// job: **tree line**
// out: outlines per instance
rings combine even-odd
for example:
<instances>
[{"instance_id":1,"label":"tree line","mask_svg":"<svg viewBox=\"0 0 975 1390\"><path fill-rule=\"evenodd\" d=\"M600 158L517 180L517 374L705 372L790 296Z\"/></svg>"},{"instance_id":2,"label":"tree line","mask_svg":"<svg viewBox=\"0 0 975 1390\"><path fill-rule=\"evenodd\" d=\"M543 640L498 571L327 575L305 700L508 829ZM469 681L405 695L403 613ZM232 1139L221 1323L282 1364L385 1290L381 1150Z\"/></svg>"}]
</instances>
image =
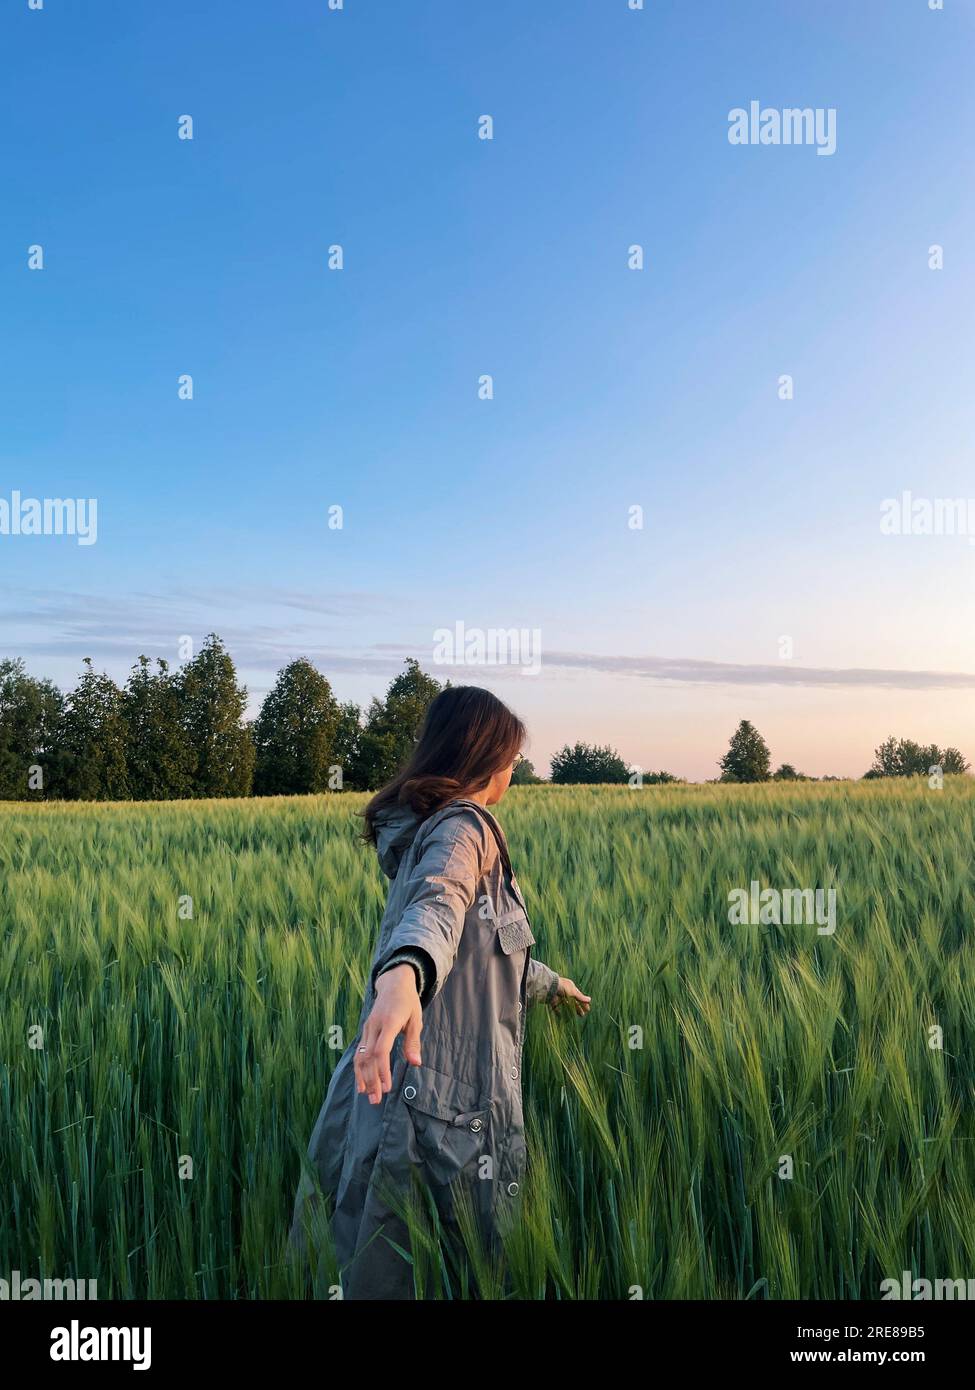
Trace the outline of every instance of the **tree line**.
<instances>
[{"instance_id":1,"label":"tree line","mask_svg":"<svg viewBox=\"0 0 975 1390\"><path fill-rule=\"evenodd\" d=\"M644 772L627 763L612 747L578 743L573 747L564 747L552 759L552 782L569 784L598 783L641 785L683 782L668 772ZM742 720L731 737L727 751L718 761L720 775L709 781L740 783L772 781L837 781L846 779L830 776L817 779L800 772L791 763L783 763L773 772L769 747L755 726L749 720ZM945 776L967 772L970 764L956 748L922 744L890 736L875 751L873 764L863 775L867 779L882 777L928 776L937 770Z\"/></svg>"},{"instance_id":2,"label":"tree line","mask_svg":"<svg viewBox=\"0 0 975 1390\"><path fill-rule=\"evenodd\" d=\"M222 639L210 633L194 658L173 669L163 658L139 657L122 687L85 659L78 684L65 695L52 681L31 677L20 659L0 660L0 800L143 800L307 794L343 790L374 790L388 782L410 755L428 704L443 687L410 657L381 700L374 697L367 709L337 700L327 679L306 658L295 659L280 671L255 720L245 720L247 694ZM672 783L681 780L664 771L642 773L611 747L579 743L560 749L552 758L552 783ZM959 751L890 739L879 747L868 776L901 776L928 771L937 764L948 774L969 768ZM771 774L768 747L749 721L742 721L723 760L720 781L756 781L802 777L787 764ZM540 782L527 760L516 769L514 783Z\"/></svg>"},{"instance_id":3,"label":"tree line","mask_svg":"<svg viewBox=\"0 0 975 1390\"><path fill-rule=\"evenodd\" d=\"M940 748L937 744L924 745L890 735L875 751L873 763L863 776L867 778L931 775L936 772L945 775L966 773L970 764L955 747ZM811 778L797 771L793 765L785 763L772 773L770 751L763 737L750 721L742 720L731 738L728 751L719 761L721 776L715 780L722 782L758 782L771 780L826 781L842 780L834 777Z\"/></svg>"},{"instance_id":4,"label":"tree line","mask_svg":"<svg viewBox=\"0 0 975 1390\"><path fill-rule=\"evenodd\" d=\"M255 720L246 721L247 688L239 682L231 656L219 637L210 633L194 658L174 669L164 659L140 656L122 687L85 659L77 686L65 695L50 681L29 676L21 660L0 660L0 799L141 800L307 794L333 790L373 790L391 778L408 756L428 704L441 687L410 658L381 701L375 698L367 710L337 701L327 679L304 657L281 669Z\"/></svg>"}]
</instances>

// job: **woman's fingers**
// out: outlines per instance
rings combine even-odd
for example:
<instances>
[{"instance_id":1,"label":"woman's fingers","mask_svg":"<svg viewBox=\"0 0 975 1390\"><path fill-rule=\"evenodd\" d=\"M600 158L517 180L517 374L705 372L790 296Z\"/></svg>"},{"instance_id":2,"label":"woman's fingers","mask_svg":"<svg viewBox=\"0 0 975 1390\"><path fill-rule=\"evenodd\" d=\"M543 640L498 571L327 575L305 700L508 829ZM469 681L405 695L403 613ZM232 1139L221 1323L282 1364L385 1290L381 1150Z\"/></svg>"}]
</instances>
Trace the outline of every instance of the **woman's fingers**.
<instances>
[{"instance_id":1,"label":"woman's fingers","mask_svg":"<svg viewBox=\"0 0 975 1390\"><path fill-rule=\"evenodd\" d=\"M389 1090L389 1054L396 1031L389 1032L375 1007L366 1022L354 1059L354 1070L357 1081L357 1091L367 1095L371 1103L376 1104L381 1100L384 1088L383 1081L387 1082L385 1089ZM385 1057L382 1051L385 1043Z\"/></svg>"},{"instance_id":2,"label":"woman's fingers","mask_svg":"<svg viewBox=\"0 0 975 1390\"><path fill-rule=\"evenodd\" d=\"M573 1001L577 1015L584 1015L589 1012L591 1001L591 997L584 994L573 984Z\"/></svg>"},{"instance_id":3,"label":"woman's fingers","mask_svg":"<svg viewBox=\"0 0 975 1390\"><path fill-rule=\"evenodd\" d=\"M384 1024L370 1017L355 1055L354 1068L357 1079L357 1090L367 1095L371 1104L377 1104L391 1087L390 1053L399 1029L388 1023Z\"/></svg>"},{"instance_id":4,"label":"woman's fingers","mask_svg":"<svg viewBox=\"0 0 975 1390\"><path fill-rule=\"evenodd\" d=\"M422 1027L422 1011L418 1002L411 1014L404 1031L404 1054L408 1062L412 1065L419 1066L421 1062L420 1043L420 1035Z\"/></svg>"},{"instance_id":5,"label":"woman's fingers","mask_svg":"<svg viewBox=\"0 0 975 1390\"><path fill-rule=\"evenodd\" d=\"M373 1043L377 1033L377 1028L371 1013L365 1024L361 1038L354 1057L354 1068L357 1092L369 1094L371 1101L377 1085L377 1065L373 1050Z\"/></svg>"},{"instance_id":6,"label":"woman's fingers","mask_svg":"<svg viewBox=\"0 0 975 1390\"><path fill-rule=\"evenodd\" d=\"M383 1027L373 1046L373 1053L380 1090L375 1095L374 1103L378 1102L391 1088L390 1054L396 1037L401 1030L387 1022Z\"/></svg>"},{"instance_id":7,"label":"woman's fingers","mask_svg":"<svg viewBox=\"0 0 975 1390\"><path fill-rule=\"evenodd\" d=\"M570 1001L576 1015L585 1015L590 1011L591 997L583 994L573 982L566 978L562 978L560 991L552 1002L552 1007L557 1009L562 1000Z\"/></svg>"}]
</instances>

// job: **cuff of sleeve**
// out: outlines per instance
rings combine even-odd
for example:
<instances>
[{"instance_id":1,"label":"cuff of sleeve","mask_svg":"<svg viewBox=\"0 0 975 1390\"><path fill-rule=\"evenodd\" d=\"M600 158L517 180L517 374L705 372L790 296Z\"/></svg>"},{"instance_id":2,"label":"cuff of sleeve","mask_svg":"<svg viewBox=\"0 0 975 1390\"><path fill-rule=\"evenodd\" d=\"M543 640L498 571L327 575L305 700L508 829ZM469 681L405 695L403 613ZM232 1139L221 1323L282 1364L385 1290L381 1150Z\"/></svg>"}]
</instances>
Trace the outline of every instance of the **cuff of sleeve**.
<instances>
[{"instance_id":1,"label":"cuff of sleeve","mask_svg":"<svg viewBox=\"0 0 975 1390\"><path fill-rule=\"evenodd\" d=\"M400 947L377 968L375 978L397 965L408 964L413 967L417 978L417 992L422 1006L428 1002L428 993L433 981L433 971L431 961L419 951Z\"/></svg>"},{"instance_id":2,"label":"cuff of sleeve","mask_svg":"<svg viewBox=\"0 0 975 1390\"><path fill-rule=\"evenodd\" d=\"M436 996L452 965L452 961L438 950L437 945L428 932L416 932L399 929L393 934L395 938L387 944L388 954L383 956L373 970L370 983L375 989L375 980L394 955L398 956L403 950L420 956L426 973L427 997L421 996L421 1005L426 1005Z\"/></svg>"}]
</instances>

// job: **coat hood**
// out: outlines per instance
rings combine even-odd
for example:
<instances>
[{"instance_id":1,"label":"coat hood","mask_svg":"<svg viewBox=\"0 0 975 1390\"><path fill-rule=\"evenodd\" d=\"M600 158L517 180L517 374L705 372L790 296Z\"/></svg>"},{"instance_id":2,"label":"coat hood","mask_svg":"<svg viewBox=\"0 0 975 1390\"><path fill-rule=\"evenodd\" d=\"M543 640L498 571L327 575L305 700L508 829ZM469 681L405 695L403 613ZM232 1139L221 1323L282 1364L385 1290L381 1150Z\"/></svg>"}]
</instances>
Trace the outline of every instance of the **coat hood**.
<instances>
[{"instance_id":1,"label":"coat hood","mask_svg":"<svg viewBox=\"0 0 975 1390\"><path fill-rule=\"evenodd\" d=\"M402 859L414 839L422 818L410 808L395 806L380 810L375 822L377 856L381 868L388 878L394 879Z\"/></svg>"}]
</instances>

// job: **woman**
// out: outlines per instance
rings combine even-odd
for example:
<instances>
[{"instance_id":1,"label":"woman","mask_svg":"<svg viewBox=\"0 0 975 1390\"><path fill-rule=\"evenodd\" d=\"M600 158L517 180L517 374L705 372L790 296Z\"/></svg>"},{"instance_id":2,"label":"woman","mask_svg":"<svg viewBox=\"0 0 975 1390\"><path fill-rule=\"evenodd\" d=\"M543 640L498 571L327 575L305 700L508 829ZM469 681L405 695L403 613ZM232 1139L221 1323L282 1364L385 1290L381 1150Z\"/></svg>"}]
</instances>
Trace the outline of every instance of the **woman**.
<instances>
[{"instance_id":1,"label":"woman","mask_svg":"<svg viewBox=\"0 0 975 1390\"><path fill-rule=\"evenodd\" d=\"M407 1227L393 1193L404 1192L415 1175L432 1194L444 1229L456 1230L455 1198L462 1187L471 1195L481 1231L490 1243L513 1211L526 1166L521 1084L524 1015L531 1003L570 1000L578 1013L588 1013L590 998L531 955L533 936L501 828L489 810L507 791L525 734L523 723L487 690L464 686L444 689L430 705L413 755L404 769L366 806L364 838L374 845L391 886L356 1036L337 1065L310 1141L308 1158L332 1207L332 1237L342 1271L343 1297L363 1299L413 1298L412 1267L399 1251L410 1249ZM290 1242L303 1240L303 1216L314 1187L304 1173L295 1203Z\"/></svg>"}]
</instances>

